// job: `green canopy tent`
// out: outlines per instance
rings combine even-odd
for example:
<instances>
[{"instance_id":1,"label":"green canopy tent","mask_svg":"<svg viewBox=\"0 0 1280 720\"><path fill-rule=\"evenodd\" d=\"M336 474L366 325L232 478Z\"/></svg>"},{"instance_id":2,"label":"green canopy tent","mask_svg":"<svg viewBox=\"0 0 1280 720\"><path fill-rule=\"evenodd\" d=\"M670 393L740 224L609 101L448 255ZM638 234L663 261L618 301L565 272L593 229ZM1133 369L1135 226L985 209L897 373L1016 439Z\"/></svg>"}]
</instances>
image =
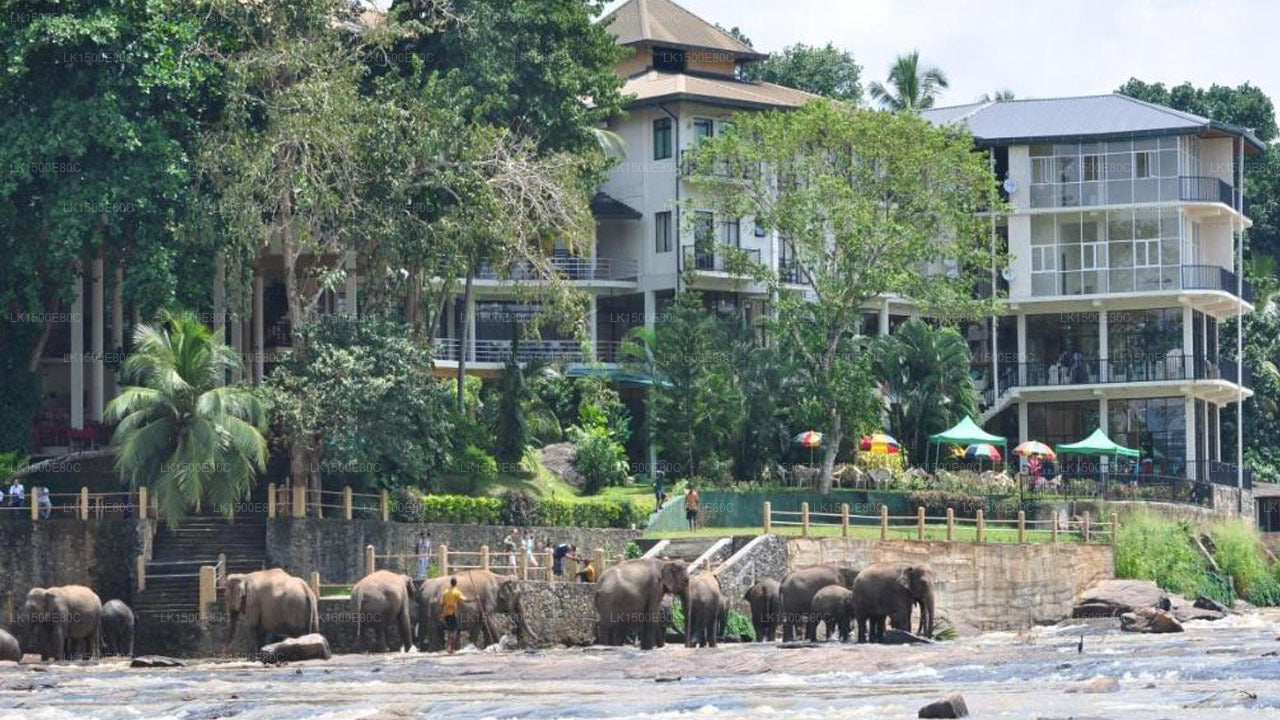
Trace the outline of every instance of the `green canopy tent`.
<instances>
[{"instance_id":1,"label":"green canopy tent","mask_svg":"<svg viewBox=\"0 0 1280 720\"><path fill-rule=\"evenodd\" d=\"M1059 455L1069 454L1116 458L1122 457L1139 458L1140 451L1119 445L1112 441L1102 429L1098 428L1088 437L1075 443L1061 444L1057 445L1055 449Z\"/></svg>"},{"instance_id":2,"label":"green canopy tent","mask_svg":"<svg viewBox=\"0 0 1280 720\"><path fill-rule=\"evenodd\" d=\"M946 431L929 436L929 448L933 450L935 471L938 462L940 445L944 444L959 445L984 444L998 445L1006 450L1000 454L1007 464L1007 442L1006 438L989 433L985 431L975 423L971 417L967 416L954 426Z\"/></svg>"}]
</instances>

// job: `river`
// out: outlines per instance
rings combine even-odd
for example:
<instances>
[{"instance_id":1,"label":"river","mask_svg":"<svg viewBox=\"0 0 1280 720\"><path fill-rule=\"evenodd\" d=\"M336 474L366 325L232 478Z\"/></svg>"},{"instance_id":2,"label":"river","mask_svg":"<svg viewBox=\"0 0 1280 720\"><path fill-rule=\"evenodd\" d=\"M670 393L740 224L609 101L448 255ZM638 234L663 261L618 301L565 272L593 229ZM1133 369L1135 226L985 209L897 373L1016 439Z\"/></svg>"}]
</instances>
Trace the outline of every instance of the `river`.
<instances>
[{"instance_id":1,"label":"river","mask_svg":"<svg viewBox=\"0 0 1280 720\"><path fill-rule=\"evenodd\" d=\"M0 718L31 720L144 719L149 720L286 720L317 717L329 720L393 720L399 718L526 718L530 719L585 718L680 720L875 718L914 718L921 705L959 691L974 718L1280 718L1280 612L1258 612L1215 622L1192 621L1181 635L1134 635L1099 625L1041 627L1019 633L991 633L930 646L874 646L832 643L807 647L723 644L717 649L666 648L646 653L633 648L578 648L543 651L466 650L454 656L409 654L335 656L332 660L271 667L245 662L208 661L170 669L129 669L123 660L76 664L0 667Z\"/></svg>"}]
</instances>

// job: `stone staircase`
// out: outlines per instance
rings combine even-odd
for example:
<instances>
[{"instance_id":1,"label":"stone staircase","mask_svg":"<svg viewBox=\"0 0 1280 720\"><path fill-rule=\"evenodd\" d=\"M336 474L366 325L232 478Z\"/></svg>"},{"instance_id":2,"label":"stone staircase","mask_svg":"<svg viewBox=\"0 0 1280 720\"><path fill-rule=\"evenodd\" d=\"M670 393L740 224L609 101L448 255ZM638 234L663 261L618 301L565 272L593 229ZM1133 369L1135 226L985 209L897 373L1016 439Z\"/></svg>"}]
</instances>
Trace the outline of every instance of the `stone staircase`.
<instances>
[{"instance_id":1,"label":"stone staircase","mask_svg":"<svg viewBox=\"0 0 1280 720\"><path fill-rule=\"evenodd\" d=\"M157 530L153 543L153 555L146 567L146 589L135 595L134 610L137 615L154 615L198 612L199 570L202 565L216 565L220 553L226 554L226 573L248 572L263 569L265 562L265 516L240 516L233 521L221 517L195 516L187 518L178 528L171 529L163 525Z\"/></svg>"}]
</instances>

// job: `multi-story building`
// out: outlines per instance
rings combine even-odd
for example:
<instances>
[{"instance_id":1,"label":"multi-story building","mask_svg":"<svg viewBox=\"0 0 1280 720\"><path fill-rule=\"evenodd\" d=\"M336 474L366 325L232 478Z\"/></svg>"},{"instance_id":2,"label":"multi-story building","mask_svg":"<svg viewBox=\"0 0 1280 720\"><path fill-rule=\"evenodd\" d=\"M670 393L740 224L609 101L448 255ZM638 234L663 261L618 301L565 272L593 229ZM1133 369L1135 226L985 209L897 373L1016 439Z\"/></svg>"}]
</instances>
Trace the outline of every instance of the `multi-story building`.
<instances>
[{"instance_id":1,"label":"multi-story building","mask_svg":"<svg viewBox=\"0 0 1280 720\"><path fill-rule=\"evenodd\" d=\"M1236 476L1240 448L1221 447L1222 410L1251 396L1247 374L1220 358L1219 325L1251 308L1252 290L1240 277L1240 235L1249 225L1238 176L1242 155L1256 153L1260 143L1244 130L1118 95L1086 97L982 103L928 110L923 115L935 123L964 123L991 159L1013 211L995 227L1012 261L1002 272L1008 307L998 318L968 328L987 427L1009 437L1056 443L1081 439L1100 426L1121 444L1139 448L1154 473L1226 481ZM617 66L630 99L629 114L608 126L626 141L627 153L591 202L598 229L590 254L555 253L554 268L589 297L588 342L544 332L541 339L520 341L520 356L564 362L571 373L603 373L616 380L643 424L643 379L622 375L616 349L632 327L652 327L663 306L684 288L700 290L712 308L764 312L768 289L726 267L727 248L738 249L777 272L787 286L802 292L806 283L786 243L748 218L721 217L701 208L681 160L686 150L722 131L736 113L798 107L814 97L801 91L743 79L742 68L767 57L668 0L629 0L601 21L630 54ZM50 405L39 434L45 447L69 444L96 419L115 385L94 357L103 357L109 326L111 348L120 348L127 319L119 293L119 271L96 261L81 282L68 325L53 332L41 366ZM473 313L459 299L448 303L436 343L438 370L449 372L465 352L469 371L491 376L501 371L519 327L539 309L523 290L533 279L482 270L476 278ZM286 346L289 336L280 263L268 248L259 261L247 313L222 314L226 295L215 282L215 323L225 318L227 340L248 356L251 379L262 379L275 349ZM864 333L885 334L916 312L909 301L890 297L864 307ZM355 311L358 306L359 268L351 265L347 285L323 300L327 312ZM467 321L473 323L466 348L460 341ZM635 432L637 457L648 433Z\"/></svg>"}]
</instances>

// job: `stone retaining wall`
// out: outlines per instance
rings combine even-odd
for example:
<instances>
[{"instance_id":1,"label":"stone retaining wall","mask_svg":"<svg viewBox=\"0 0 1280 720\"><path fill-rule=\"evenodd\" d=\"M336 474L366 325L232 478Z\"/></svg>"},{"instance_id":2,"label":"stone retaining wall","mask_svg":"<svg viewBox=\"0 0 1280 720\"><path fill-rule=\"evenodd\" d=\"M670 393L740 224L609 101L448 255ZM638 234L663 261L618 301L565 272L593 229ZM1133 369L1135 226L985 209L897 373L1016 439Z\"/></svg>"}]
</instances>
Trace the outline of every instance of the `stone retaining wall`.
<instances>
[{"instance_id":1,"label":"stone retaining wall","mask_svg":"<svg viewBox=\"0 0 1280 720\"><path fill-rule=\"evenodd\" d=\"M831 562L861 568L879 560L928 565L934 573L937 592L937 615L984 630L1020 630L1036 624L1052 623L1069 617L1076 596L1096 582L1114 577L1113 547L1105 544L1062 544L962 543L903 541L883 541L836 538L809 539L795 538L787 540L790 567Z\"/></svg>"},{"instance_id":2,"label":"stone retaining wall","mask_svg":"<svg viewBox=\"0 0 1280 720\"><path fill-rule=\"evenodd\" d=\"M723 593L733 609L749 615L749 608L744 599L745 592L759 579L772 578L780 581L788 570L788 547L786 539L773 535L762 535L750 540L716 570Z\"/></svg>"}]
</instances>

